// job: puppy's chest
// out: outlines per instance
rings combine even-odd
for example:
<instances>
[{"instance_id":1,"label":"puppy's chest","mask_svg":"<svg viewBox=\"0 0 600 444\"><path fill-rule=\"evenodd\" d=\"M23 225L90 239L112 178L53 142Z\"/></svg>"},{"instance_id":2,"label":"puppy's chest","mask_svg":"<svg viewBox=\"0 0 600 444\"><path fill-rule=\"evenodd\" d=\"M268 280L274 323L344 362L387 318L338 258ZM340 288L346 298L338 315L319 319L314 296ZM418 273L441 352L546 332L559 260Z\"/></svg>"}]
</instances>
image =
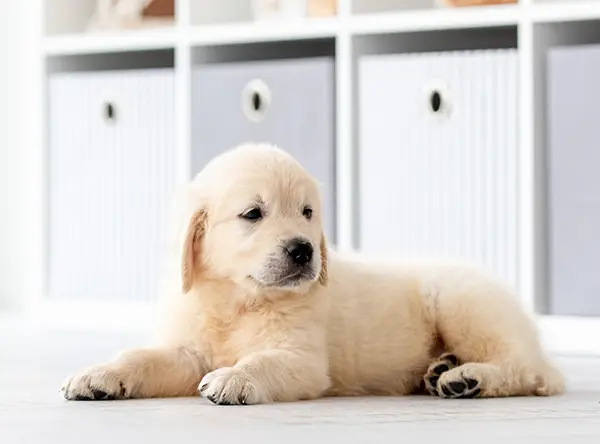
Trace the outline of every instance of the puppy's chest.
<instances>
[{"instance_id":1,"label":"puppy's chest","mask_svg":"<svg viewBox=\"0 0 600 444\"><path fill-rule=\"evenodd\" d=\"M269 332L272 328L270 317L256 313L245 313L237 316L227 318L222 316L203 316L202 328L204 342L203 347L210 367L214 369L233 366L237 361L251 353L264 349L267 345L270 336Z\"/></svg>"}]
</instances>

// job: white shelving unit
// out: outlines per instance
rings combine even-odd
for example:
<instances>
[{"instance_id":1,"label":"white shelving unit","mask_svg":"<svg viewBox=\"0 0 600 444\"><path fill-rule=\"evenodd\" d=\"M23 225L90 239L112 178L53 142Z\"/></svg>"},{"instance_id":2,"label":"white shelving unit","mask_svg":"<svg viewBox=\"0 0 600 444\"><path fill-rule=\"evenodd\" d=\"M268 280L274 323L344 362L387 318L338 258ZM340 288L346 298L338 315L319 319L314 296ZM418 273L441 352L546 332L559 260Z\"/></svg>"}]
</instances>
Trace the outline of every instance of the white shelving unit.
<instances>
[{"instance_id":1,"label":"white shelving unit","mask_svg":"<svg viewBox=\"0 0 600 444\"><path fill-rule=\"evenodd\" d=\"M415 50L454 49L453 41L460 41L459 47L478 48L513 47L519 50L519 122L518 187L519 289L525 305L539 315L544 338L549 347L556 352L600 354L600 318L576 318L544 315L545 270L544 175L540 166L544 161L545 107L545 51L552 46L600 42L600 0L520 0L518 4L467 8L435 8L433 0L388 0L379 2L360 0L338 0L337 17L286 22L252 22L248 0L177 0L176 21L172 28L149 29L134 31L85 33L85 26L93 8L94 0L46 0L41 3L40 56L43 61L41 68L40 109L47 109L46 75L51 71L94 70L123 65L141 67L172 63L175 70L177 135L176 152L180 184L191 178L191 72L194 65L206 55L234 59L242 52L250 52L258 59L264 51L266 56L287 42L325 42L334 48L336 91L337 244L340 251L359 247L355 190L358 141L356 130L357 108L357 59L361 54L401 51L404 44ZM47 319L132 325L138 322L131 317L131 312L147 314L137 306L127 307L99 306L92 309L48 304L44 288L40 288L41 301L35 301L34 308ZM43 260L31 269L38 271L40 283L46 281L46 265ZM45 182L41 173L39 198L41 209L46 206ZM39 154L43 164L47 147L46 140L41 138ZM47 115L38 124L45 135ZM46 221L41 217L38 230L45 231ZM42 259L47 257L47 247L42 245ZM216 2L220 4L220 11L214 12ZM303 51L310 55L310 44ZM69 17L59 13L69 10Z\"/></svg>"}]
</instances>

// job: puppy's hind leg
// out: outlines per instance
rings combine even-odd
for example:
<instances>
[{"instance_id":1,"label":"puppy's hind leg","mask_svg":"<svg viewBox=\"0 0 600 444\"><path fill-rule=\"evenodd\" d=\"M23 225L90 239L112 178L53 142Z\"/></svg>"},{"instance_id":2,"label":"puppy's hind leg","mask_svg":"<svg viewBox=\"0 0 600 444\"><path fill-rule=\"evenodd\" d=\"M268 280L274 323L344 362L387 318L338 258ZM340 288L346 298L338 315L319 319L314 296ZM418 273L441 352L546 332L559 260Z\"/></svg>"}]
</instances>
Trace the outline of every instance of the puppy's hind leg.
<instances>
[{"instance_id":1,"label":"puppy's hind leg","mask_svg":"<svg viewBox=\"0 0 600 444\"><path fill-rule=\"evenodd\" d=\"M549 396L564 392L564 381L560 372L549 363L541 347L535 325L523 310L518 302L502 284L486 277L466 275L447 290L440 292L436 301L436 329L447 350L453 353L462 364L450 369L439 376L435 389L440 397L453 398L521 396Z\"/></svg>"},{"instance_id":2,"label":"puppy's hind leg","mask_svg":"<svg viewBox=\"0 0 600 444\"><path fill-rule=\"evenodd\" d=\"M454 355L450 353L444 353L431 364L428 369L423 378L424 388L430 395L437 396L439 395L437 388L438 382L441 376L458 365L458 358Z\"/></svg>"}]
</instances>

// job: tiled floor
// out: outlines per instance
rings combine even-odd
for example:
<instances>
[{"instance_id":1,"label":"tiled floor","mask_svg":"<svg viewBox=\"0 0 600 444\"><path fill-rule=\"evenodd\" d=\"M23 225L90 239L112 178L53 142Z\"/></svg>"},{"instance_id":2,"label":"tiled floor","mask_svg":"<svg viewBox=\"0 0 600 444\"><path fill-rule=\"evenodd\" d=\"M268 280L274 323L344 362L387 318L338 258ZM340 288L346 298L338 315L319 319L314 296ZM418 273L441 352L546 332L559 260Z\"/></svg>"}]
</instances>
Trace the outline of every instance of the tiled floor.
<instances>
[{"instance_id":1,"label":"tiled floor","mask_svg":"<svg viewBox=\"0 0 600 444\"><path fill-rule=\"evenodd\" d=\"M14 323L10 326L0 324L0 444L54 443L58 444L103 443L158 443L173 444L215 442L221 443L236 442L285 444L302 443L374 443L381 440L387 443L471 443L566 443L600 443L600 359L563 359L559 360L569 379L569 393L561 397L488 400L444 400L424 397L335 399L268 406L216 407L199 398L103 402L66 402L60 397L59 388L64 377L89 364L103 361L120 349L134 345L142 339L132 335L110 335L28 331Z\"/></svg>"}]
</instances>

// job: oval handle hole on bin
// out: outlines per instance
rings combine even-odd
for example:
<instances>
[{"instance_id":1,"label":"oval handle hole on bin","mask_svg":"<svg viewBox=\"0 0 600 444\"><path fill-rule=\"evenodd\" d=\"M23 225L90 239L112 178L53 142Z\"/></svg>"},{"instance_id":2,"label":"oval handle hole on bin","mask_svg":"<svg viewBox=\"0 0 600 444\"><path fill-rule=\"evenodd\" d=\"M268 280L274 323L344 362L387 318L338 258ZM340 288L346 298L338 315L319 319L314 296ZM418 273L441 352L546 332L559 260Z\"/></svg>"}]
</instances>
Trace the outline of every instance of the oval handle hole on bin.
<instances>
[{"instance_id":1,"label":"oval handle hole on bin","mask_svg":"<svg viewBox=\"0 0 600 444\"><path fill-rule=\"evenodd\" d=\"M117 119L116 118L116 112L115 107L112 102L107 102L104 107L104 116L106 121L112 122Z\"/></svg>"},{"instance_id":2,"label":"oval handle hole on bin","mask_svg":"<svg viewBox=\"0 0 600 444\"><path fill-rule=\"evenodd\" d=\"M253 79L246 84L242 93L242 109L246 117L251 121L257 123L263 121L269 109L271 98L271 93L269 88L265 82L260 79Z\"/></svg>"},{"instance_id":3,"label":"oval handle hole on bin","mask_svg":"<svg viewBox=\"0 0 600 444\"><path fill-rule=\"evenodd\" d=\"M252 106L254 110L255 111L259 111L261 107L261 98L259 93L258 92L254 92L252 95Z\"/></svg>"},{"instance_id":4,"label":"oval handle hole on bin","mask_svg":"<svg viewBox=\"0 0 600 444\"><path fill-rule=\"evenodd\" d=\"M435 113L439 112L442 106L442 97L439 91L434 91L431 93L430 100L430 105L433 112Z\"/></svg>"},{"instance_id":5,"label":"oval handle hole on bin","mask_svg":"<svg viewBox=\"0 0 600 444\"><path fill-rule=\"evenodd\" d=\"M451 90L444 80L434 79L427 82L423 89L423 110L437 120L446 120L451 117L453 105L453 99Z\"/></svg>"}]
</instances>

